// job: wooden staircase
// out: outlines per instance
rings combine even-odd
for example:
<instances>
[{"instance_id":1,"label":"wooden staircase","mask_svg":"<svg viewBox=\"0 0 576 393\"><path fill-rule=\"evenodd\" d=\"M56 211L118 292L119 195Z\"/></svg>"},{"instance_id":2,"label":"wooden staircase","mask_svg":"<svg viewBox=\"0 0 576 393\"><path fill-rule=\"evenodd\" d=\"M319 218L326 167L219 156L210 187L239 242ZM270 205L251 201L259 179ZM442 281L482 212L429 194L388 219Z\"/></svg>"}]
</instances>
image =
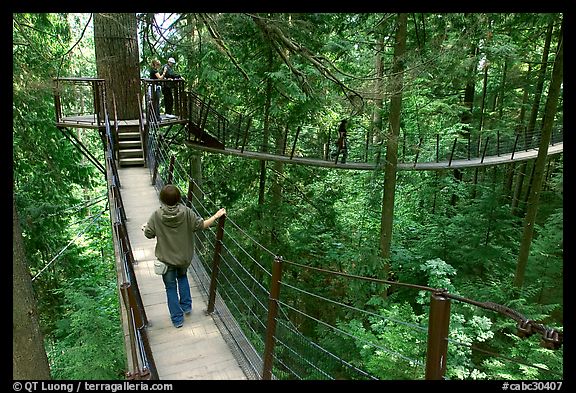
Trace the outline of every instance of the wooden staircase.
<instances>
[{"instance_id":1,"label":"wooden staircase","mask_svg":"<svg viewBox=\"0 0 576 393\"><path fill-rule=\"evenodd\" d=\"M130 126L118 128L118 159L120 167L133 166L145 166L144 151L141 136L138 127Z\"/></svg>"}]
</instances>

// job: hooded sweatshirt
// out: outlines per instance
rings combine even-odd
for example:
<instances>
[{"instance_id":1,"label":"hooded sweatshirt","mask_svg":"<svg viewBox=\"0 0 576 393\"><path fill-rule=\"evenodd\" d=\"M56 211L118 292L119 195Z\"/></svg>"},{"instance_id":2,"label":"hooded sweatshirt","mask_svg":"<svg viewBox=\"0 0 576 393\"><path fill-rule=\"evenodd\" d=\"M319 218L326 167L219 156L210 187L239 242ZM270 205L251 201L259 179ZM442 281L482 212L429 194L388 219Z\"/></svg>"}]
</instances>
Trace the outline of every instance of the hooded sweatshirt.
<instances>
[{"instance_id":1,"label":"hooded sweatshirt","mask_svg":"<svg viewBox=\"0 0 576 393\"><path fill-rule=\"evenodd\" d=\"M195 239L194 232L203 229L204 220L193 212L195 211L180 203L173 206L163 204L150 216L143 234L150 239L156 237L157 241L155 249L155 255L157 259L167 264L179 267L189 267L195 251Z\"/></svg>"}]
</instances>

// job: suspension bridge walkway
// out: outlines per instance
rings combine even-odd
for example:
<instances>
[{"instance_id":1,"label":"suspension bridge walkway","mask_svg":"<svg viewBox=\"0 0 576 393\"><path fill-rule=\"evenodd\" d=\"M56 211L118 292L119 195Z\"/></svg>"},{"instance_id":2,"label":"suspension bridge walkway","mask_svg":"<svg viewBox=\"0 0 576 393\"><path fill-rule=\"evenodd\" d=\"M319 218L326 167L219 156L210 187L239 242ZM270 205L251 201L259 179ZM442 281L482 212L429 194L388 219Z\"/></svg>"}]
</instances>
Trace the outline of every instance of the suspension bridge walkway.
<instances>
[{"instance_id":1,"label":"suspension bridge walkway","mask_svg":"<svg viewBox=\"0 0 576 393\"><path fill-rule=\"evenodd\" d=\"M155 259L154 252L155 240L146 239L139 227L148 220L150 214L159 206L157 189L151 184L151 176L147 168L139 167L128 167L117 170L121 184L125 212L127 217L126 224L134 258L134 271L148 320L147 331L159 379L179 380L184 379L204 379L239 380L247 378L224 338L226 334L225 329L221 332L212 315L205 313L207 306L207 296L198 273L191 269L189 278L193 302L193 312L186 316L182 329L175 329L170 320L166 302L166 296L162 279L154 273L153 263Z\"/></svg>"},{"instance_id":2,"label":"suspension bridge walkway","mask_svg":"<svg viewBox=\"0 0 576 393\"><path fill-rule=\"evenodd\" d=\"M198 96L188 95L186 110L180 108L188 117L165 118L160 122L147 121L142 113L136 121L111 120L105 107L106 95L102 80L85 79L95 93L95 112L89 115L65 116L59 103L61 99L56 88L56 124L69 138L106 175L127 357L127 379L381 379L377 375L385 369L388 379L443 379L450 368L460 366L449 354L450 347L481 357L512 363L521 368L532 368L541 378L562 379L562 371L540 364L534 364L491 351L489 346L460 341L450 333L450 315L462 305L475 307L477 315L491 317L499 315L513 320L519 337L540 336L541 346L557 350L563 343L563 331L545 326L508 307L490 302L481 302L451 294L444 289L353 275L345 272L328 270L286 260L261 244L235 221L233 213L219 219L217 227L208 228L197 235L197 253L188 272L193 296L193 311L180 330L173 328L169 318L162 280L153 273L155 240L145 239L140 227L158 206L158 190L169 182L187 191L181 201L205 218L220 208L190 175L184 163L177 161L171 145L181 137L181 131L187 129L184 142L217 152L238 150L242 153L267 149L247 149L248 133L230 133L225 126L207 127L206 121L211 110L208 104L192 105ZM379 284L384 292L389 285L403 290L429 293L428 321L406 321L391 313L338 300L334 290L359 283ZM66 130L73 127L98 128L105 147L105 165L101 163ZM368 320L375 326L397 334L398 341L386 343L359 322ZM301 285L313 277L324 283L316 294ZM296 159L295 142L289 155L277 154L275 159ZM515 154L526 161L530 148L518 153L513 148L506 162ZM550 155L561 152L561 142L555 140L549 151ZM380 369L371 367L365 356L378 360ZM481 165L491 156L485 154L478 158ZM135 141L128 136L135 127L137 136ZM119 147L128 140L131 148ZM323 158L308 158L319 162ZM225 147L227 140L233 147Z\"/></svg>"}]
</instances>

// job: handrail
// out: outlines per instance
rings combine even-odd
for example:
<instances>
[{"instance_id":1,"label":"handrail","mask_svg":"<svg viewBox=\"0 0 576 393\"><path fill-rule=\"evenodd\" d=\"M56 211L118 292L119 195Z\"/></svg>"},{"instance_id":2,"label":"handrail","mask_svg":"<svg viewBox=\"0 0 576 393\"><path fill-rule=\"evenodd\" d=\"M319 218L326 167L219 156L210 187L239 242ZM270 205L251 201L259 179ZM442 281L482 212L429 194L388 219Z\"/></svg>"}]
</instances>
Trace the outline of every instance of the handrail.
<instances>
[{"instance_id":1,"label":"handrail","mask_svg":"<svg viewBox=\"0 0 576 393\"><path fill-rule=\"evenodd\" d=\"M106 113L105 118L105 132L104 139L106 143L105 157L106 165L106 176L108 185L109 205L113 226L114 244L117 263L120 267L119 288L124 307L126 311L127 323L125 327L128 331L129 350L127 353L132 361L126 374L127 379L158 379L158 375L150 346L147 337L146 329L147 319L133 269L134 260L127 231L125 227L126 218L119 188L119 180L116 163L114 157L114 144L108 116Z\"/></svg>"},{"instance_id":2,"label":"handrail","mask_svg":"<svg viewBox=\"0 0 576 393\"><path fill-rule=\"evenodd\" d=\"M410 164L410 168L418 170L417 164L447 162L449 167L453 165L452 161L478 159L483 166L486 157L508 155L511 162L516 152L538 149L541 139L539 130L532 131L529 136L524 135L525 143L521 148L517 143L519 134L514 130L482 130L487 135L484 144L480 135L468 134L464 137L453 137L449 133L442 141L439 133L432 134L404 135L402 150L407 150L407 145L412 153L403 155L403 164ZM200 142L206 134L219 140L223 146L233 149L241 149L241 153L248 152L270 152L276 150L274 145L265 145L262 129L255 129L249 120L245 130L242 126L243 115L231 110L217 109L212 101L202 97L196 91L188 91L189 121L199 129L190 127L188 131L198 133L189 135L188 141ZM298 135L303 128L303 125L294 125L290 131L294 133L292 150L288 152L277 152L276 155L285 156L291 159L296 154L302 158L329 161L330 154L324 150L331 148L330 143L320 143L316 140L304 139L298 140ZM369 153L377 154L378 147L362 143L351 143L348 149L348 163L373 163L377 166L377 160L368 160ZM554 129L550 145L563 141L563 127L559 126ZM363 136L355 135L353 131L349 131L348 139L363 140ZM271 134L284 135L280 130L270 130ZM230 118L228 114L239 119L238 126L234 118ZM477 149L472 149L472 145L477 145ZM436 168L426 166L430 169Z\"/></svg>"}]
</instances>

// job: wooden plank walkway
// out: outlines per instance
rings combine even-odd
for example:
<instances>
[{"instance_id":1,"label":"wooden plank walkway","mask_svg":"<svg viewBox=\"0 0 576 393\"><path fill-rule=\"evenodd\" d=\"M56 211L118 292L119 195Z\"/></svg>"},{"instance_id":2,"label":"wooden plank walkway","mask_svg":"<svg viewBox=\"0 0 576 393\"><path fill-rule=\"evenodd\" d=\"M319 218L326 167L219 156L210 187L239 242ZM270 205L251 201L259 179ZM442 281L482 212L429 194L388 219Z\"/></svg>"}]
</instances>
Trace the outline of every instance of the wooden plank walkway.
<instances>
[{"instance_id":1,"label":"wooden plank walkway","mask_svg":"<svg viewBox=\"0 0 576 393\"><path fill-rule=\"evenodd\" d=\"M185 142L186 145L195 149L209 152L261 160L274 161L311 166L331 168L361 170L376 170L376 163L371 163L353 162L349 161L343 165L341 162L335 163L333 159L330 161L312 158L282 156L273 154L230 148L220 149L203 145L195 142ZM461 159L456 159L451 162L447 161L433 162L405 163L398 163L397 170L438 170L489 166L513 162L517 162L536 158L538 154L538 149L532 149L528 150L517 151L512 159L512 153L501 154L500 156L486 156L483 161L481 158ZM560 142L548 147L548 156L563 153L563 142Z\"/></svg>"},{"instance_id":2,"label":"wooden plank walkway","mask_svg":"<svg viewBox=\"0 0 576 393\"><path fill-rule=\"evenodd\" d=\"M248 379L232 351L222 336L213 316L204 314L207 307L207 298L190 272L189 278L193 303L193 310L191 315L185 317L184 327L178 329L173 327L169 315L164 287L161 277L155 274L153 268L155 239L147 239L141 230L141 225L147 221L150 215L159 205L157 192L152 185L148 169L144 167L128 167L119 169L122 199L125 209L127 220L126 224L135 262L134 269L148 320L147 334L160 380L244 380Z\"/></svg>"}]
</instances>

